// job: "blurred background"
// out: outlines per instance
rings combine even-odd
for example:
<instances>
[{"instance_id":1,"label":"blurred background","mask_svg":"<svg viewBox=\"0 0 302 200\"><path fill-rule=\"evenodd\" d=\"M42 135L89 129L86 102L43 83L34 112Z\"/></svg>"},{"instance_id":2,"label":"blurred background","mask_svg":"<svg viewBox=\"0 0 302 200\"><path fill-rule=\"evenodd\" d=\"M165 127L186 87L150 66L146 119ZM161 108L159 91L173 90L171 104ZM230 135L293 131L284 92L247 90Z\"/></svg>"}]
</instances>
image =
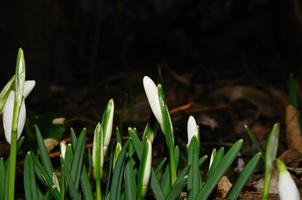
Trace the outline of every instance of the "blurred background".
<instances>
[{"instance_id":1,"label":"blurred background","mask_svg":"<svg viewBox=\"0 0 302 200\"><path fill-rule=\"evenodd\" d=\"M85 85L90 86L111 75L117 76L126 72L138 70L156 70L157 65L167 65L177 71L190 71L206 80L243 76L255 77L261 81L269 79L272 83L280 81L287 77L290 71L300 74L299 66L302 62L302 9L300 0L227 0L223 1L215 0L168 0L164 1L156 0L113 0L69 1L49 0L37 1L33 0L23 1L12 0L0 2L0 43L2 47L0 51L0 84L3 85L9 78L14 70L16 54L19 47L24 48L26 58L28 77L37 80L42 88L47 87L50 83L68 85Z\"/></svg>"}]
</instances>

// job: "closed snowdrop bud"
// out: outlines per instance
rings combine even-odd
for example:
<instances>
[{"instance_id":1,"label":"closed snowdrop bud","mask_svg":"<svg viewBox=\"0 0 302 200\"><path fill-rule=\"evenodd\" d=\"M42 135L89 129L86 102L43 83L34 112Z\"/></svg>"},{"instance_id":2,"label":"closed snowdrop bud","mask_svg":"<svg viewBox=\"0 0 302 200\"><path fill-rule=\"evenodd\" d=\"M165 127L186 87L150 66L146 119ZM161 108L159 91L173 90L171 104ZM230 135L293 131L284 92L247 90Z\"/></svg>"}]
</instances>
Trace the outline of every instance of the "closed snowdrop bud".
<instances>
[{"instance_id":1,"label":"closed snowdrop bud","mask_svg":"<svg viewBox=\"0 0 302 200\"><path fill-rule=\"evenodd\" d=\"M14 107L15 95L15 91L11 91L7 99L3 109L3 125L6 139L9 144L11 143L11 135L13 119ZM26 112L25 101L23 97L23 99L21 103L20 111L18 121L18 128L17 139L20 137L25 124L26 118ZM27 81L25 82L24 93L24 97L25 97L27 97L34 87L35 85L35 81Z\"/></svg>"},{"instance_id":2,"label":"closed snowdrop bud","mask_svg":"<svg viewBox=\"0 0 302 200\"><path fill-rule=\"evenodd\" d=\"M146 75L143 79L143 83L145 92L149 103L152 111L155 117L161 126L163 124L161 111L160 106L158 93L158 89L156 85L153 81L152 79L151 79L147 76Z\"/></svg>"},{"instance_id":3,"label":"closed snowdrop bud","mask_svg":"<svg viewBox=\"0 0 302 200\"><path fill-rule=\"evenodd\" d=\"M102 123L104 135L104 154L105 156L109 145L112 133L113 120L114 114L114 102L112 98L108 103L108 104L105 111L103 115Z\"/></svg>"},{"instance_id":4,"label":"closed snowdrop bud","mask_svg":"<svg viewBox=\"0 0 302 200\"><path fill-rule=\"evenodd\" d=\"M197 125L194 117L192 116L190 116L188 120L187 128L188 140L188 145L189 145L193 136L196 136L198 140L198 135L199 129Z\"/></svg>"},{"instance_id":5,"label":"closed snowdrop bud","mask_svg":"<svg viewBox=\"0 0 302 200\"><path fill-rule=\"evenodd\" d=\"M140 163L139 176L138 184L139 186L139 193L142 198L145 197L146 193L147 193L149 181L150 180L152 161L152 143L150 139L146 139L144 146L141 164Z\"/></svg>"},{"instance_id":6,"label":"closed snowdrop bud","mask_svg":"<svg viewBox=\"0 0 302 200\"><path fill-rule=\"evenodd\" d=\"M62 141L60 144L61 157L64 159L65 159L66 145L65 141Z\"/></svg>"},{"instance_id":7,"label":"closed snowdrop bud","mask_svg":"<svg viewBox=\"0 0 302 200\"><path fill-rule=\"evenodd\" d=\"M279 178L278 187L280 200L300 200L300 195L297 187L289 172L287 170L286 166L283 161L279 160L277 160L277 166L279 173Z\"/></svg>"}]
</instances>

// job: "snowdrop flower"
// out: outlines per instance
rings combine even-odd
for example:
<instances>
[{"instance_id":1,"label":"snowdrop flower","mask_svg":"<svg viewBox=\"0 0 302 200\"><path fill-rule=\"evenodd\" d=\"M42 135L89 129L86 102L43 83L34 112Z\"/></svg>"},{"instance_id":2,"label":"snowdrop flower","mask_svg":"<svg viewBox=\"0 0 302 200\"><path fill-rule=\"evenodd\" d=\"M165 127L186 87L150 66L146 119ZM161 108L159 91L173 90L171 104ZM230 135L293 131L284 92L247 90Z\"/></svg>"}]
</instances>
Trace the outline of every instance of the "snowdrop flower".
<instances>
[{"instance_id":1,"label":"snowdrop flower","mask_svg":"<svg viewBox=\"0 0 302 200\"><path fill-rule=\"evenodd\" d=\"M198 135L199 129L198 125L197 125L194 117L192 116L190 116L188 120L187 127L188 141L187 145L190 145L191 139L194 137L192 136L196 136L198 140Z\"/></svg>"},{"instance_id":2,"label":"snowdrop flower","mask_svg":"<svg viewBox=\"0 0 302 200\"><path fill-rule=\"evenodd\" d=\"M15 93L15 91L11 91L4 106L3 111L3 125L6 139L8 143L11 143L11 133L14 109ZM17 140L21 135L21 133L24 127L26 119L26 114L25 99L29 94L31 92L35 85L35 81L31 80L33 81L25 81L24 88L24 97L21 103L20 111L18 121L18 127Z\"/></svg>"},{"instance_id":3,"label":"snowdrop flower","mask_svg":"<svg viewBox=\"0 0 302 200\"><path fill-rule=\"evenodd\" d=\"M156 85L153 81L152 79L147 76L146 75L143 79L143 84L146 95L152 111L155 117L161 126L162 126L163 122L162 117L160 106L159 98L158 93L158 89Z\"/></svg>"},{"instance_id":4,"label":"snowdrop flower","mask_svg":"<svg viewBox=\"0 0 302 200\"><path fill-rule=\"evenodd\" d=\"M109 145L112 133L113 120L114 114L114 103L113 99L109 99L111 100L109 101L105 111L103 115L102 123L104 138L104 154L105 156Z\"/></svg>"},{"instance_id":5,"label":"snowdrop flower","mask_svg":"<svg viewBox=\"0 0 302 200\"><path fill-rule=\"evenodd\" d=\"M285 164L281 160L277 160L277 166L279 173L279 177L278 188L279 192L280 200L300 200L300 195L297 187L289 172L288 172Z\"/></svg>"}]
</instances>

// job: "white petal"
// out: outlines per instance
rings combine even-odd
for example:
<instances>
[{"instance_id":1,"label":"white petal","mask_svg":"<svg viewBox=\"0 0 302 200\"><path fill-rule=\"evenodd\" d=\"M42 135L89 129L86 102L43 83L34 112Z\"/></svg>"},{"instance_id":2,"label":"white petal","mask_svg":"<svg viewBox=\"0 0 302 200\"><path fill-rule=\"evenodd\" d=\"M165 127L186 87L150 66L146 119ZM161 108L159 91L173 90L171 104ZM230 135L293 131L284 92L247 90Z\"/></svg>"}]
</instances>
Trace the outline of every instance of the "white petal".
<instances>
[{"instance_id":1,"label":"white petal","mask_svg":"<svg viewBox=\"0 0 302 200\"><path fill-rule=\"evenodd\" d=\"M14 102L15 92L13 91L11 91L4 106L3 111L3 125L6 139L8 143L11 143L11 133L13 116ZM26 118L26 110L24 100L23 100L21 104L21 107L18 122L18 131L17 138L19 138L24 127Z\"/></svg>"},{"instance_id":2,"label":"white petal","mask_svg":"<svg viewBox=\"0 0 302 200\"><path fill-rule=\"evenodd\" d=\"M300 200L300 195L296 185L288 171L284 171L284 172L279 173L279 180L278 187L280 200Z\"/></svg>"},{"instance_id":3,"label":"white petal","mask_svg":"<svg viewBox=\"0 0 302 200\"><path fill-rule=\"evenodd\" d=\"M18 134L17 139L19 139L19 136L20 138L22 132L25 125L26 119L26 109L24 99L21 104L21 106L18 122Z\"/></svg>"},{"instance_id":4,"label":"white petal","mask_svg":"<svg viewBox=\"0 0 302 200\"><path fill-rule=\"evenodd\" d=\"M192 116L190 116L188 120L187 127L188 141L188 145L189 145L193 136L197 136L198 139L198 127L196 123L195 118Z\"/></svg>"},{"instance_id":5,"label":"white petal","mask_svg":"<svg viewBox=\"0 0 302 200\"><path fill-rule=\"evenodd\" d=\"M151 79L147 76L146 75L143 79L143 83L146 95L150 105L152 111L154 115L159 123L160 124L162 124L162 115L161 115L159 99L158 94L158 89L156 85L155 84L152 79Z\"/></svg>"},{"instance_id":6,"label":"white petal","mask_svg":"<svg viewBox=\"0 0 302 200\"><path fill-rule=\"evenodd\" d=\"M35 81L33 80L27 80L29 81L25 81L24 90L24 97L26 98L30 93L33 89L35 85Z\"/></svg>"}]
</instances>

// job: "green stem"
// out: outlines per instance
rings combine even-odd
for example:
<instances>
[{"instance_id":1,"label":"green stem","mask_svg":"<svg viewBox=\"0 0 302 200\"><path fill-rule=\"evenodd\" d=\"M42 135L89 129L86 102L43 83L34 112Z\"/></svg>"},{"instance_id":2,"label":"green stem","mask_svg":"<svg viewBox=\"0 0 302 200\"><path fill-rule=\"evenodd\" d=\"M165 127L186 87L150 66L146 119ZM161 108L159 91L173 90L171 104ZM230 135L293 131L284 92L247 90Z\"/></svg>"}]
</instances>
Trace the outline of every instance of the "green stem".
<instances>
[{"instance_id":1,"label":"green stem","mask_svg":"<svg viewBox=\"0 0 302 200\"><path fill-rule=\"evenodd\" d=\"M96 182L96 200L101 200L102 199L101 190L101 183L100 179L97 179Z\"/></svg>"},{"instance_id":2,"label":"green stem","mask_svg":"<svg viewBox=\"0 0 302 200\"><path fill-rule=\"evenodd\" d=\"M265 173L264 181L263 185L262 200L267 200L268 198L270 188L270 184L271 174L272 173L270 169L266 170Z\"/></svg>"},{"instance_id":3,"label":"green stem","mask_svg":"<svg viewBox=\"0 0 302 200\"><path fill-rule=\"evenodd\" d=\"M9 179L8 188L9 186L8 193L8 199L10 200L14 200L15 181L15 179L16 164L17 150L17 129L13 129L15 130L12 130L11 143L10 149L9 168Z\"/></svg>"}]
</instances>

